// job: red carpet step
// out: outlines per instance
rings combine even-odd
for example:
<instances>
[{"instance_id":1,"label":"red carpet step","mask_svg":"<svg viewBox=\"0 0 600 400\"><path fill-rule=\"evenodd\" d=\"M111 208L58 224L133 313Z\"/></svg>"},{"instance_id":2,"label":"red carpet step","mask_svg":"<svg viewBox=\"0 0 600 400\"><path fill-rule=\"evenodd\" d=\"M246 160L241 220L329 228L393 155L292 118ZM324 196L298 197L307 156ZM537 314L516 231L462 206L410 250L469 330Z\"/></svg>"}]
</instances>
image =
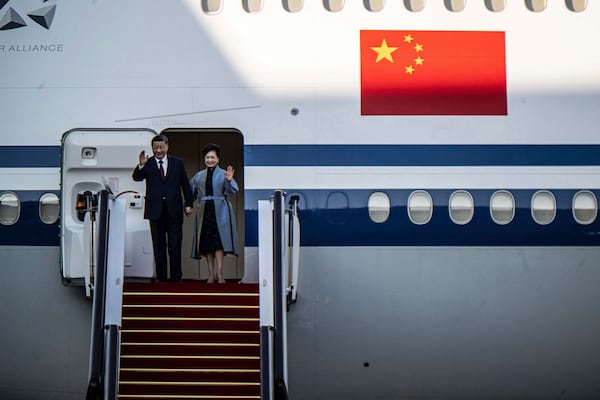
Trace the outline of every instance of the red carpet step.
<instances>
[{"instance_id":1,"label":"red carpet step","mask_svg":"<svg viewBox=\"0 0 600 400\"><path fill-rule=\"evenodd\" d=\"M126 282L124 287L122 320L119 399L260 399L259 301L257 284L185 282Z\"/></svg>"}]
</instances>

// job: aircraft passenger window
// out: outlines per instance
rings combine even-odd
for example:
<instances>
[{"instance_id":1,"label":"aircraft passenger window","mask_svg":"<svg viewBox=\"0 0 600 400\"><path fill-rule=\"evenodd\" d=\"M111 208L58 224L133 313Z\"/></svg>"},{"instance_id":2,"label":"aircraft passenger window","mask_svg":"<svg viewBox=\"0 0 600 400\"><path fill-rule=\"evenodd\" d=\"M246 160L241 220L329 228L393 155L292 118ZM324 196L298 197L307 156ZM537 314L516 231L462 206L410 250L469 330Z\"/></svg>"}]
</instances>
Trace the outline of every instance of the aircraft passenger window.
<instances>
[{"instance_id":1,"label":"aircraft passenger window","mask_svg":"<svg viewBox=\"0 0 600 400\"><path fill-rule=\"evenodd\" d=\"M386 193L380 192L375 192L370 195L368 202L368 210L371 220L377 223L381 223L385 222L388 218L390 214L390 202L389 198Z\"/></svg>"},{"instance_id":2,"label":"aircraft passenger window","mask_svg":"<svg viewBox=\"0 0 600 400\"><path fill-rule=\"evenodd\" d=\"M554 219L556 215L556 203L554 195L548 191L538 191L533 195L531 203L531 211L533 219L540 225L546 225L551 223Z\"/></svg>"},{"instance_id":3,"label":"aircraft passenger window","mask_svg":"<svg viewBox=\"0 0 600 400\"><path fill-rule=\"evenodd\" d=\"M344 6L344 0L323 0L323 4L325 9L330 12L338 12L342 10Z\"/></svg>"},{"instance_id":4,"label":"aircraft passenger window","mask_svg":"<svg viewBox=\"0 0 600 400\"><path fill-rule=\"evenodd\" d=\"M515 202L514 198L510 192L506 191L496 191L492 196L490 202L490 213L492 218L494 222L500 225L505 225L509 223L513 220L515 213Z\"/></svg>"},{"instance_id":5,"label":"aircraft passenger window","mask_svg":"<svg viewBox=\"0 0 600 400\"><path fill-rule=\"evenodd\" d=\"M471 221L474 214L474 201L470 193L466 191L461 190L453 192L450 197L449 204L449 212L451 220L455 223L461 225L467 224Z\"/></svg>"},{"instance_id":6,"label":"aircraft passenger window","mask_svg":"<svg viewBox=\"0 0 600 400\"><path fill-rule=\"evenodd\" d=\"M18 197L15 193L11 192L5 192L0 195L0 224L5 225L12 225L16 223L19 217L20 213L20 202Z\"/></svg>"},{"instance_id":7,"label":"aircraft passenger window","mask_svg":"<svg viewBox=\"0 0 600 400\"><path fill-rule=\"evenodd\" d=\"M423 10L425 5L425 0L404 0L404 4L406 9L412 12L418 12Z\"/></svg>"},{"instance_id":8,"label":"aircraft passenger window","mask_svg":"<svg viewBox=\"0 0 600 400\"><path fill-rule=\"evenodd\" d=\"M425 191L419 190L411 193L408 200L408 204L407 209L410 220L414 223L418 225L422 225L428 223L432 217L433 211L433 202L430 194Z\"/></svg>"},{"instance_id":9,"label":"aircraft passenger window","mask_svg":"<svg viewBox=\"0 0 600 400\"><path fill-rule=\"evenodd\" d=\"M248 13L256 13L261 11L263 6L262 1L263 0L243 0L243 9Z\"/></svg>"},{"instance_id":10,"label":"aircraft passenger window","mask_svg":"<svg viewBox=\"0 0 600 400\"><path fill-rule=\"evenodd\" d=\"M490 11L497 12L503 11L505 9L506 5L506 0L485 0L485 4L486 8Z\"/></svg>"},{"instance_id":11,"label":"aircraft passenger window","mask_svg":"<svg viewBox=\"0 0 600 400\"><path fill-rule=\"evenodd\" d=\"M292 13L298 12L302 10L303 6L303 0L283 0L283 6L286 11Z\"/></svg>"},{"instance_id":12,"label":"aircraft passenger window","mask_svg":"<svg viewBox=\"0 0 600 400\"><path fill-rule=\"evenodd\" d=\"M39 203L39 214L41 221L47 224L55 223L58 219L59 215L59 199L57 195L53 193L46 193L41 196Z\"/></svg>"},{"instance_id":13,"label":"aircraft passenger window","mask_svg":"<svg viewBox=\"0 0 600 400\"><path fill-rule=\"evenodd\" d=\"M535 12L540 12L545 10L546 6L546 0L526 0L526 6L530 11Z\"/></svg>"},{"instance_id":14,"label":"aircraft passenger window","mask_svg":"<svg viewBox=\"0 0 600 400\"><path fill-rule=\"evenodd\" d=\"M214 14L219 12L222 8L222 0L202 0L201 3L203 12L207 13L208 14Z\"/></svg>"},{"instance_id":15,"label":"aircraft passenger window","mask_svg":"<svg viewBox=\"0 0 600 400\"><path fill-rule=\"evenodd\" d=\"M336 224L342 224L346 222L348 217L348 211L350 207L349 199L346 193L340 192L339 191L330 193L326 201L326 207L328 211L327 215L329 223Z\"/></svg>"},{"instance_id":16,"label":"aircraft passenger window","mask_svg":"<svg viewBox=\"0 0 600 400\"><path fill-rule=\"evenodd\" d=\"M364 0L364 6L368 11L373 12L378 12L382 10L384 8L385 0Z\"/></svg>"},{"instance_id":17,"label":"aircraft passenger window","mask_svg":"<svg viewBox=\"0 0 600 400\"><path fill-rule=\"evenodd\" d=\"M572 208L574 219L580 224L585 225L590 224L596 219L597 213L597 200L595 196L592 192L588 191L579 191L574 195L573 200Z\"/></svg>"},{"instance_id":18,"label":"aircraft passenger window","mask_svg":"<svg viewBox=\"0 0 600 400\"><path fill-rule=\"evenodd\" d=\"M576 12L580 12L584 11L587 7L587 0L566 0L567 8L571 11Z\"/></svg>"},{"instance_id":19,"label":"aircraft passenger window","mask_svg":"<svg viewBox=\"0 0 600 400\"><path fill-rule=\"evenodd\" d=\"M465 7L465 4L466 0L445 0L444 2L446 7L449 11L456 12L462 11Z\"/></svg>"}]
</instances>

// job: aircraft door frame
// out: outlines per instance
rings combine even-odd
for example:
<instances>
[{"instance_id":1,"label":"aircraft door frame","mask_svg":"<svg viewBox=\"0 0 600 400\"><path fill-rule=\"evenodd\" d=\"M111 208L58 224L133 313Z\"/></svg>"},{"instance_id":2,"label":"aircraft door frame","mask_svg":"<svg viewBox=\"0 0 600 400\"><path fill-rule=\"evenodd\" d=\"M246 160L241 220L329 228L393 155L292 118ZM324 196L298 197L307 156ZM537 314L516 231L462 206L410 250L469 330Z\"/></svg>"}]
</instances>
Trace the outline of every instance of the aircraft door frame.
<instances>
[{"instance_id":1,"label":"aircraft door frame","mask_svg":"<svg viewBox=\"0 0 600 400\"><path fill-rule=\"evenodd\" d=\"M145 183L132 181L131 174L137 163L141 149L151 154L151 140L156 134L154 130L143 128L137 129L83 128L70 130L64 133L61 139L60 192L60 251L61 273L65 284L89 284L92 267L95 263L96 253L93 244L97 233L94 229L93 213L78 208L78 202L85 208L92 209L98 192L109 188L115 196L122 196L127 198L125 253L125 277L151 278L154 274L153 256L148 222L143 217Z\"/></svg>"},{"instance_id":2,"label":"aircraft door frame","mask_svg":"<svg viewBox=\"0 0 600 400\"><path fill-rule=\"evenodd\" d=\"M204 161L201 151L204 146L209 143L215 143L221 147L220 168L226 168L228 164L233 166L235 170L234 177L239 187L239 192L229 198L234 210L237 231L238 257L225 257L223 268L225 280L240 280L244 273L244 257L245 235L244 215L245 211L244 202L244 145L242 132L234 128L168 128L160 132L168 137L169 143L169 154L183 159L187 174L190 179L200 170L205 168ZM191 259L191 250L196 208L197 204L195 201L193 215L184 219L182 253L182 263L183 279L200 280L206 280L208 276L207 266L205 257L199 260Z\"/></svg>"}]
</instances>

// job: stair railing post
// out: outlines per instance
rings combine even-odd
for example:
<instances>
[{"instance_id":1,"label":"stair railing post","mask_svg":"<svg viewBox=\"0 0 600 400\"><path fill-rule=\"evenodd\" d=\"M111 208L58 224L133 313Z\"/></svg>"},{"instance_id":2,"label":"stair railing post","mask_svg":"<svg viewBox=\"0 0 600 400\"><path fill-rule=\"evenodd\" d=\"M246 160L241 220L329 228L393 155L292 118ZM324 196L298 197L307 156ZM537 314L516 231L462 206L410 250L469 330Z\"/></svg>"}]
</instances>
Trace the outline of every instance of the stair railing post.
<instances>
[{"instance_id":1,"label":"stair railing post","mask_svg":"<svg viewBox=\"0 0 600 400\"><path fill-rule=\"evenodd\" d=\"M123 294L126 223L126 201L122 199L110 199L109 204L109 221L107 254L106 258L107 268L106 268L104 333L105 337L104 344L105 363L104 368L105 377L104 382L104 400L116 400L118 396L119 362L120 358L120 331L122 311L122 298Z\"/></svg>"},{"instance_id":2,"label":"stair railing post","mask_svg":"<svg viewBox=\"0 0 600 400\"><path fill-rule=\"evenodd\" d=\"M301 198L297 195L292 195L289 202L290 207L289 216L290 221L289 232L289 254L288 261L289 265L288 270L289 277L288 300L288 304L296 303L297 297L299 273L300 247L300 228L298 208L298 203Z\"/></svg>"},{"instance_id":3,"label":"stair railing post","mask_svg":"<svg viewBox=\"0 0 600 400\"><path fill-rule=\"evenodd\" d=\"M99 400L102 393L103 368L104 362L103 343L104 337L103 333L104 317L104 307L106 268L106 241L107 237L106 233L108 222L108 191L102 191L98 193L98 245L96 246L97 256L95 266L93 286L92 319L90 346L90 356L88 385L86 395L86 400Z\"/></svg>"},{"instance_id":4,"label":"stair railing post","mask_svg":"<svg viewBox=\"0 0 600 400\"><path fill-rule=\"evenodd\" d=\"M259 296L261 367L260 371L261 383L261 400L272 400L274 396L273 345L274 327L274 315L273 308L274 300L273 277L273 206L271 201L265 200L258 201L259 227L258 243L259 271Z\"/></svg>"},{"instance_id":5,"label":"stair railing post","mask_svg":"<svg viewBox=\"0 0 600 400\"><path fill-rule=\"evenodd\" d=\"M95 265L93 288L93 305L91 335L89 381L85 400L112 400L117 398L120 342L120 329L122 298L122 288L124 276L124 247L125 237L126 205L124 200L110 199L108 191L104 190L99 193L98 243L96 247L98 261Z\"/></svg>"},{"instance_id":6,"label":"stair railing post","mask_svg":"<svg viewBox=\"0 0 600 400\"><path fill-rule=\"evenodd\" d=\"M285 199L286 195L284 191L280 190L275 190L273 197L273 263L274 271L273 275L274 289L274 321L275 325L274 362L275 384L277 387L286 386L287 378L287 285L288 280L287 275L288 268L285 259L287 244L286 238L285 221L286 216Z\"/></svg>"},{"instance_id":7,"label":"stair railing post","mask_svg":"<svg viewBox=\"0 0 600 400\"><path fill-rule=\"evenodd\" d=\"M281 189L274 192L269 202L259 201L259 279L260 301L261 367L261 400L282 399L287 399L287 307L288 273L287 256L288 242L287 238L289 225L286 221L285 194Z\"/></svg>"}]
</instances>

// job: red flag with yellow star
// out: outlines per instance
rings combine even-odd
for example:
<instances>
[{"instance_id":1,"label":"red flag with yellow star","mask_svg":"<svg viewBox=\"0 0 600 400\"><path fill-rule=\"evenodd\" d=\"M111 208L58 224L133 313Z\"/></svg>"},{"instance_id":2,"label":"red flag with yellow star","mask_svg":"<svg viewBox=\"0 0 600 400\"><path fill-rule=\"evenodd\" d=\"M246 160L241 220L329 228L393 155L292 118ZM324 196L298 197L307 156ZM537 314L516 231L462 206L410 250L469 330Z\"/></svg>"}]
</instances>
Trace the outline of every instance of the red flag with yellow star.
<instances>
[{"instance_id":1,"label":"red flag with yellow star","mask_svg":"<svg viewBox=\"0 0 600 400\"><path fill-rule=\"evenodd\" d=\"M507 115L505 44L505 32L473 31L399 31L365 30L360 32L361 60L361 115Z\"/></svg>"}]
</instances>

